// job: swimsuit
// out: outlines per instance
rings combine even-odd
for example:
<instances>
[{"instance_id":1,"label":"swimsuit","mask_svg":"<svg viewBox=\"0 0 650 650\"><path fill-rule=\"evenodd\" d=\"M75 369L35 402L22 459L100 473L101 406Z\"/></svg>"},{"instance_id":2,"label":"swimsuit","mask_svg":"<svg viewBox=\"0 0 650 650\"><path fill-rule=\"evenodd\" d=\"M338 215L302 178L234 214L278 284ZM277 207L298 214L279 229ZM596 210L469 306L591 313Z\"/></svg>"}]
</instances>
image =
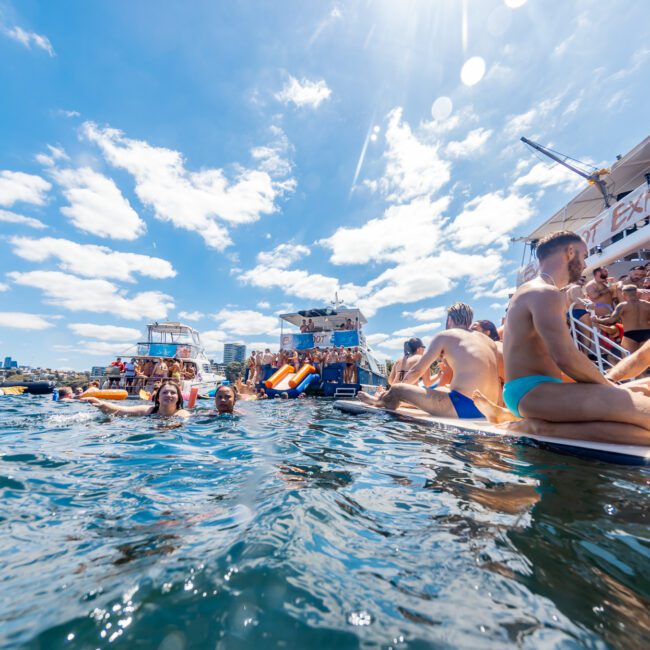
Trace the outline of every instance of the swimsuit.
<instances>
[{"instance_id":1,"label":"swimsuit","mask_svg":"<svg viewBox=\"0 0 650 650\"><path fill-rule=\"evenodd\" d=\"M454 390L449 390L449 398L452 403L459 419L483 419L484 415L480 412L471 399L459 392Z\"/></svg>"},{"instance_id":2,"label":"swimsuit","mask_svg":"<svg viewBox=\"0 0 650 650\"><path fill-rule=\"evenodd\" d=\"M643 343L650 340L650 329L644 329L628 330L624 332L624 336L638 343Z\"/></svg>"},{"instance_id":3,"label":"swimsuit","mask_svg":"<svg viewBox=\"0 0 650 650\"><path fill-rule=\"evenodd\" d=\"M612 305L605 303L600 303L596 302L595 304L594 302L595 307L605 307L609 309L611 311L613 311L613 309Z\"/></svg>"},{"instance_id":4,"label":"swimsuit","mask_svg":"<svg viewBox=\"0 0 650 650\"><path fill-rule=\"evenodd\" d=\"M571 312L571 314L575 319L580 320L581 317L589 313L588 310L586 310L582 308L574 307Z\"/></svg>"},{"instance_id":5,"label":"swimsuit","mask_svg":"<svg viewBox=\"0 0 650 650\"><path fill-rule=\"evenodd\" d=\"M522 398L538 385L544 383L564 383L560 379L543 375L530 375L506 382L503 389L503 399L506 406L515 417L523 418L519 411L519 405Z\"/></svg>"}]
</instances>

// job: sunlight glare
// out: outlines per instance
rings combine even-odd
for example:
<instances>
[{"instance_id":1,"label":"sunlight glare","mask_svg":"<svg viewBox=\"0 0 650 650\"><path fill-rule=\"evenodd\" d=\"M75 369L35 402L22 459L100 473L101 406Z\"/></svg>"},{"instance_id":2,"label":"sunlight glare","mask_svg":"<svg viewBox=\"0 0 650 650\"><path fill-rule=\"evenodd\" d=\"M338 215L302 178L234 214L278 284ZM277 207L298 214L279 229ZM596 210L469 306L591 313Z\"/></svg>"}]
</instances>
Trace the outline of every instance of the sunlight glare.
<instances>
[{"instance_id":1,"label":"sunlight glare","mask_svg":"<svg viewBox=\"0 0 650 650\"><path fill-rule=\"evenodd\" d=\"M506 5L507 6L512 9L518 8L524 5L527 1L528 0L504 0L504 1Z\"/></svg>"},{"instance_id":2,"label":"sunlight glare","mask_svg":"<svg viewBox=\"0 0 650 650\"><path fill-rule=\"evenodd\" d=\"M480 82L484 75L486 70L486 65L484 59L478 55L467 60L462 67L460 75L462 83L470 87L475 85Z\"/></svg>"},{"instance_id":3,"label":"sunlight glare","mask_svg":"<svg viewBox=\"0 0 650 650\"><path fill-rule=\"evenodd\" d=\"M434 101L431 108L431 116L437 121L442 121L448 118L451 114L453 107L452 101L449 97L441 96Z\"/></svg>"}]
</instances>

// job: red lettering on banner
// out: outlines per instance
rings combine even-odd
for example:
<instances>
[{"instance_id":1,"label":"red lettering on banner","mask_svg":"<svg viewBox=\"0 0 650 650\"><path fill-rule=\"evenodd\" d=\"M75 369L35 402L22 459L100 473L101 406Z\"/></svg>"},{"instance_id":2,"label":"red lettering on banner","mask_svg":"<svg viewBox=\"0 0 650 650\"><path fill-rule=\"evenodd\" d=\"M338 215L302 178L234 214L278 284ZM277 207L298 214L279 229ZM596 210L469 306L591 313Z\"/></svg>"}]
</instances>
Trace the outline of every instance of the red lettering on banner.
<instances>
[{"instance_id":1,"label":"red lettering on banner","mask_svg":"<svg viewBox=\"0 0 650 650\"><path fill-rule=\"evenodd\" d=\"M627 209L625 205L621 204L614 208L612 213L611 224L611 233L617 232L622 226L625 221L623 217L619 223L619 219L621 215L620 213L625 213L626 209Z\"/></svg>"}]
</instances>

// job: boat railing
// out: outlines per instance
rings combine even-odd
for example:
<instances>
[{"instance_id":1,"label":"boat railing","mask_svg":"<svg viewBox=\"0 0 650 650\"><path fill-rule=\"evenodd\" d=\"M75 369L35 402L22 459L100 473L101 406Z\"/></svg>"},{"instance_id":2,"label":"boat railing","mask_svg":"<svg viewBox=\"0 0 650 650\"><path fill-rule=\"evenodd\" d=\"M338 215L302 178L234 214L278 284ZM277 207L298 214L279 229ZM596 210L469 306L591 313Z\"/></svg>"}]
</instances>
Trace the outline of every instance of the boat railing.
<instances>
[{"instance_id":1,"label":"boat railing","mask_svg":"<svg viewBox=\"0 0 650 650\"><path fill-rule=\"evenodd\" d=\"M572 338L576 347L593 361L602 375L631 353L605 335L594 325L589 326L573 316L573 307L582 308L582 304L574 303L569 307L569 325Z\"/></svg>"}]
</instances>

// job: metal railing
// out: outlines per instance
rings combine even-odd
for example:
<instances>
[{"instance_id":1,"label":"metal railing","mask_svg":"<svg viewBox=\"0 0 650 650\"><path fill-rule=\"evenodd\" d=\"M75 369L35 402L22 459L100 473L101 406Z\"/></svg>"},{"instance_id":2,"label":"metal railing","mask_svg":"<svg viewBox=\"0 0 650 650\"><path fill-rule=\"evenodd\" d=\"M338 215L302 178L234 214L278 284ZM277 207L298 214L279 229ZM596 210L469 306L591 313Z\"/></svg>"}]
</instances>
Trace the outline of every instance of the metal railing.
<instances>
[{"instance_id":1,"label":"metal railing","mask_svg":"<svg viewBox=\"0 0 650 650\"><path fill-rule=\"evenodd\" d=\"M583 308L577 303L573 303L569 309L569 326L573 340L578 350L585 353L595 364L601 373L605 373L619 362L631 353L602 333L596 325L589 326L573 316L574 307Z\"/></svg>"}]
</instances>

